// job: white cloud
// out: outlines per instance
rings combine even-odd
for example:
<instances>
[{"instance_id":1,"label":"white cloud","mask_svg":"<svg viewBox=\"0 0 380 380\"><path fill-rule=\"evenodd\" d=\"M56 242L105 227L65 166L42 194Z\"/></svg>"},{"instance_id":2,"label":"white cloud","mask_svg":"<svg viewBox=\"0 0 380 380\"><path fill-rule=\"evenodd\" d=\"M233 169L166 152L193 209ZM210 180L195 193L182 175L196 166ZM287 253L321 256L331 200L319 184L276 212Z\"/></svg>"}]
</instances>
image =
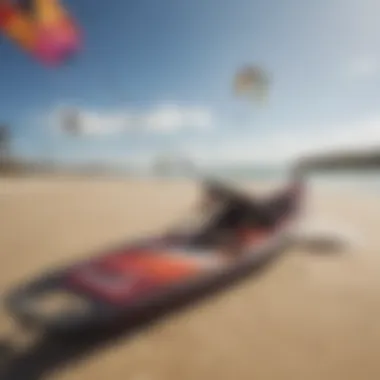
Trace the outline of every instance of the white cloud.
<instances>
[{"instance_id":1,"label":"white cloud","mask_svg":"<svg viewBox=\"0 0 380 380\"><path fill-rule=\"evenodd\" d=\"M209 129L212 125L213 119L211 114L207 109L199 108L185 108L178 106L170 105L168 106L161 106L152 112L148 112L146 115L142 115L141 124L148 129L161 132L168 132L175 131L186 128L201 129Z\"/></svg>"},{"instance_id":2,"label":"white cloud","mask_svg":"<svg viewBox=\"0 0 380 380\"><path fill-rule=\"evenodd\" d=\"M365 79L372 78L376 77L380 75L380 62L376 57L372 56L360 56L362 57L357 57L351 60L348 64L345 71L345 75L350 79Z\"/></svg>"},{"instance_id":3,"label":"white cloud","mask_svg":"<svg viewBox=\"0 0 380 380\"><path fill-rule=\"evenodd\" d=\"M98 135L116 134L121 132L126 129L130 127L129 119L126 114L118 113L108 113L102 114L98 112L84 111L80 111L80 122L82 133L89 135L89 134Z\"/></svg>"},{"instance_id":4,"label":"white cloud","mask_svg":"<svg viewBox=\"0 0 380 380\"><path fill-rule=\"evenodd\" d=\"M206 108L198 107L187 107L176 105L166 105L140 112L136 112L123 110L111 111L95 111L79 108L74 109L75 121L78 130L81 134L88 135L112 135L121 133L132 130L137 130L160 133L173 133L180 130L189 129L203 130L212 128L213 124L213 117L211 111ZM50 118L54 127L60 129L64 128L66 116L68 115L67 108L60 107L55 109ZM71 127L67 123L65 127Z\"/></svg>"}]
</instances>

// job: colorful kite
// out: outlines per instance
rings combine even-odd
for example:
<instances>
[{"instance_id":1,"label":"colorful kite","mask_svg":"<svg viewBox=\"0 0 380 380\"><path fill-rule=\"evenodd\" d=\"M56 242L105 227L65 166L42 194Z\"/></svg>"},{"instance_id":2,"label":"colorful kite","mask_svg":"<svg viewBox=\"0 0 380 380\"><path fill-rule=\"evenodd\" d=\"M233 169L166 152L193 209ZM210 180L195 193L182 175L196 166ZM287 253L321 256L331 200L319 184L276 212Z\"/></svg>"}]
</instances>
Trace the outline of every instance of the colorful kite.
<instances>
[{"instance_id":1,"label":"colorful kite","mask_svg":"<svg viewBox=\"0 0 380 380\"><path fill-rule=\"evenodd\" d=\"M0 31L22 48L36 58L46 64L51 65L56 65L64 62L78 52L80 48L80 40L79 31L73 20L68 13L61 5L59 0L20 0L16 1L6 0L0 0Z\"/></svg>"},{"instance_id":2,"label":"colorful kite","mask_svg":"<svg viewBox=\"0 0 380 380\"><path fill-rule=\"evenodd\" d=\"M257 102L262 103L267 99L269 83L269 78L266 72L261 68L257 66L248 66L238 71L235 77L234 82L234 91L236 95L249 99L251 101L259 101Z\"/></svg>"}]
</instances>

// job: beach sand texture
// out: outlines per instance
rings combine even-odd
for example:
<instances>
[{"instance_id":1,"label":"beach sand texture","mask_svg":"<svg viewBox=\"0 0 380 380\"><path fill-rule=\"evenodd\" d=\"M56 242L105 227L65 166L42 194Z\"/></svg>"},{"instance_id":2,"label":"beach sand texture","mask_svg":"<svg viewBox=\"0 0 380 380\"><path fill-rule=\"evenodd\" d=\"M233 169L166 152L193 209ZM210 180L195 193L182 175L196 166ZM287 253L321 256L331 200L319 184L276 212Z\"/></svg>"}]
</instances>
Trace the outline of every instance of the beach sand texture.
<instances>
[{"instance_id":1,"label":"beach sand texture","mask_svg":"<svg viewBox=\"0 0 380 380\"><path fill-rule=\"evenodd\" d=\"M380 197L324 191L312 196L310 214L352 227L362 238L363 245L352 250L338 254L321 255L294 248L289 250L260 275L253 275L222 292L177 313L159 320L154 324L65 366L44 364L43 359L20 380L54 379L73 380L135 379L140 380L191 380L196 379L283 380L343 380L380 379L380 236L377 229L380 224ZM182 216L196 198L199 189L192 183L184 181L123 180L15 179L0 180L0 288L2 292L39 271L75 258L83 257L101 248L162 229ZM0 338L8 337L14 327L6 314L0 310Z\"/></svg>"}]
</instances>

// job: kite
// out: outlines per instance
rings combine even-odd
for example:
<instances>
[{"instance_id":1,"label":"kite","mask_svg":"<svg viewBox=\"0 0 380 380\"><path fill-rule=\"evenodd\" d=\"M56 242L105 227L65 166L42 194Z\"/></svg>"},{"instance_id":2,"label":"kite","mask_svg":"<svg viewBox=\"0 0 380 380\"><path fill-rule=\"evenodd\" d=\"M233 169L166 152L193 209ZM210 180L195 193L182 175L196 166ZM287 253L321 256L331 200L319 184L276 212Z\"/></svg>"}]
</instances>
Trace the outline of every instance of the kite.
<instances>
[{"instance_id":1,"label":"kite","mask_svg":"<svg viewBox=\"0 0 380 380\"><path fill-rule=\"evenodd\" d=\"M74 136L81 136L84 132L82 127L81 118L81 114L78 109L72 108L66 108L61 111L60 116L60 127L63 132L69 135Z\"/></svg>"},{"instance_id":2,"label":"kite","mask_svg":"<svg viewBox=\"0 0 380 380\"><path fill-rule=\"evenodd\" d=\"M80 47L80 36L79 29L70 15L63 7L58 0L20 0L16 1L6 0L0 0L0 31L21 48L43 63L50 66L55 66L65 62L79 51Z\"/></svg>"},{"instance_id":3,"label":"kite","mask_svg":"<svg viewBox=\"0 0 380 380\"><path fill-rule=\"evenodd\" d=\"M267 73L261 68L257 66L246 66L237 72L234 79L234 92L236 96L242 97L251 101L262 103L266 101L268 93L269 82L269 78Z\"/></svg>"}]
</instances>

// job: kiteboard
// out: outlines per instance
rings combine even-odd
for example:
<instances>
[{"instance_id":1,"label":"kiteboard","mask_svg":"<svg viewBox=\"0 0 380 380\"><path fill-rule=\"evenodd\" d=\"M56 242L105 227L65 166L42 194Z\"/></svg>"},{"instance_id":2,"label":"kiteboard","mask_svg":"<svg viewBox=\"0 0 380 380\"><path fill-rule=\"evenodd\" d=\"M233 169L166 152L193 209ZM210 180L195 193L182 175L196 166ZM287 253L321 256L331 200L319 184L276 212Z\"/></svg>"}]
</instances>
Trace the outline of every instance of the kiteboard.
<instances>
[{"instance_id":1,"label":"kiteboard","mask_svg":"<svg viewBox=\"0 0 380 380\"><path fill-rule=\"evenodd\" d=\"M170 299L177 298L201 288L236 275L243 270L255 267L268 260L284 248L297 215L298 194L287 190L265 200L251 200L220 185L215 193L215 188L207 191L220 199L221 209L199 228L186 231L177 228L161 235L130 243L88 259L48 273L11 291L6 298L6 306L9 312L19 324L50 333L64 333L97 329L102 329L119 321L125 320L149 308L154 307ZM233 239L225 239L226 235Z\"/></svg>"}]
</instances>

